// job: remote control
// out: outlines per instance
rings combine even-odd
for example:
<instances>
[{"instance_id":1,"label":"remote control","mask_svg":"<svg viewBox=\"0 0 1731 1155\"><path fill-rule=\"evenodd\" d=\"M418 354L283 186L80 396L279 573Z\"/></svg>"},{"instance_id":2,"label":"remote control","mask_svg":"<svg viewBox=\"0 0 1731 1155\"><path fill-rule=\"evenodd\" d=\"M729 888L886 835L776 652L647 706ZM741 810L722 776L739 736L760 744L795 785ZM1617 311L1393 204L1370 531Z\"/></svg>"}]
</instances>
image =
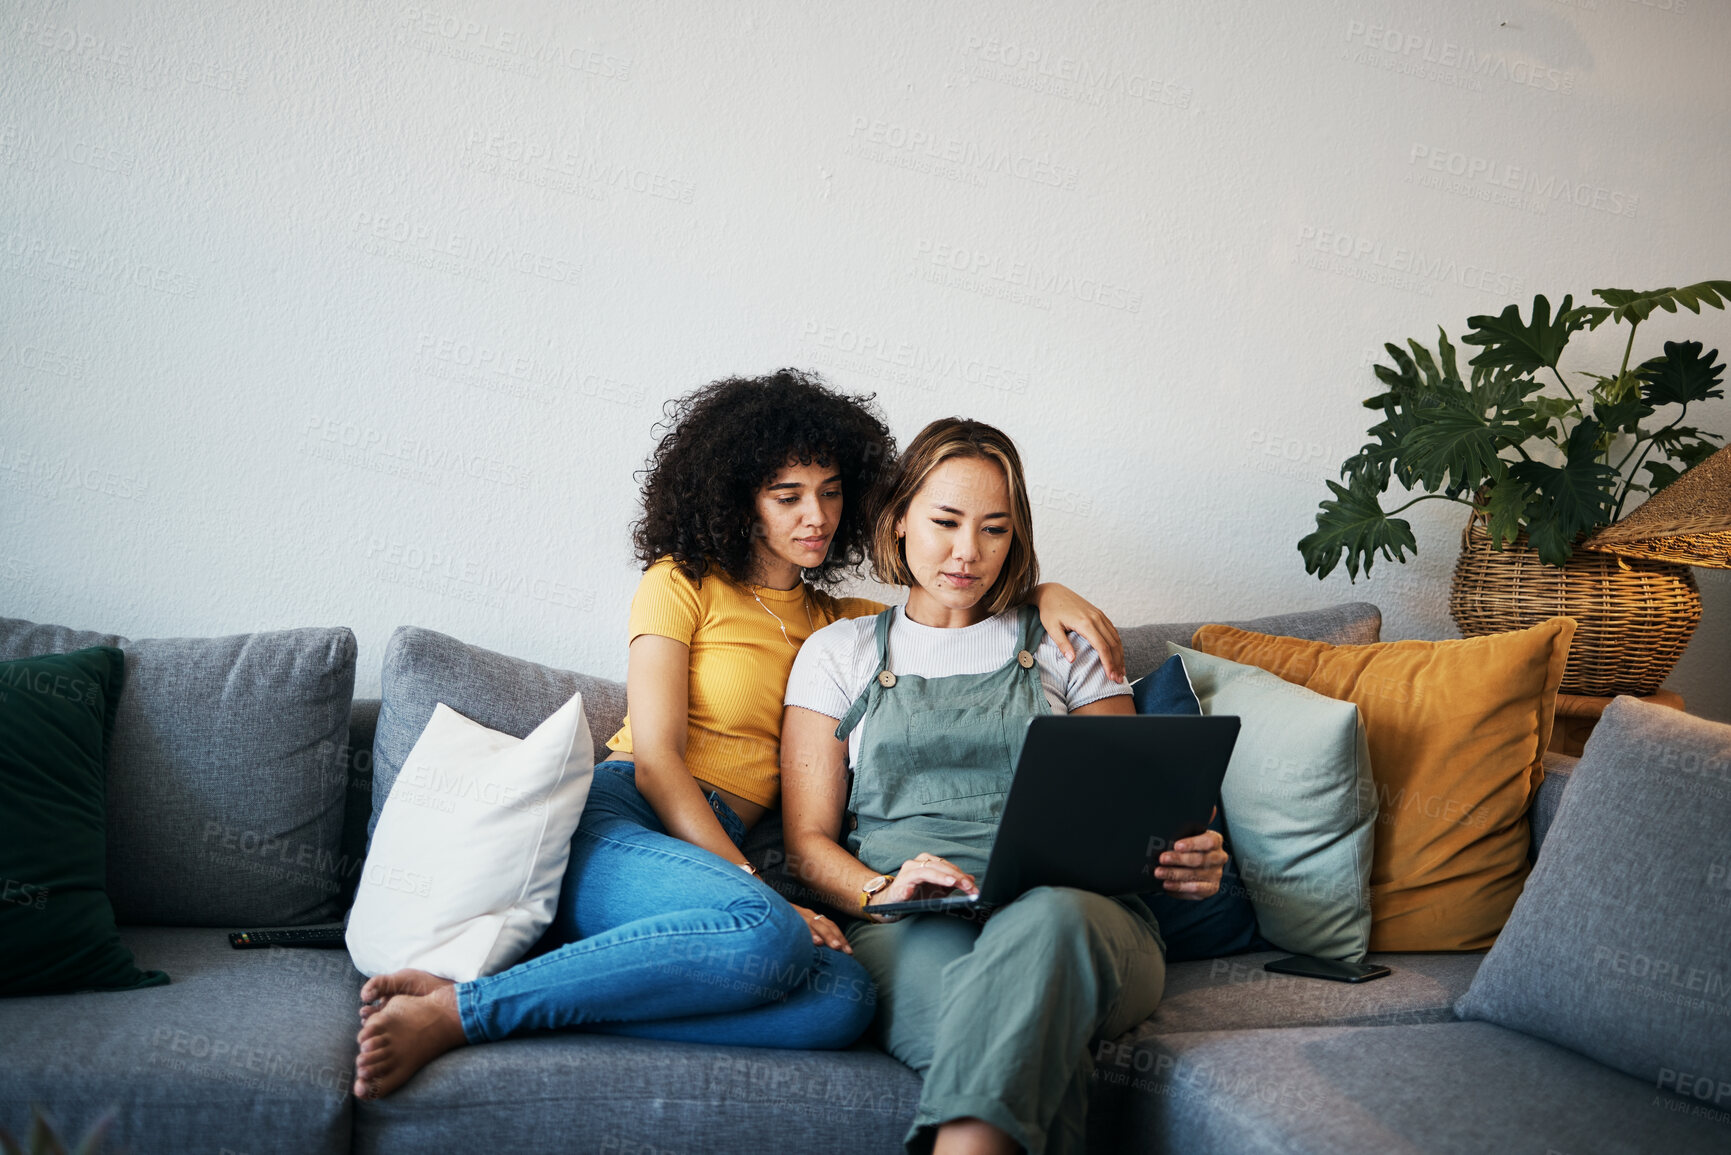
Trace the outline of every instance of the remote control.
<instances>
[{"instance_id":1,"label":"remote control","mask_svg":"<svg viewBox=\"0 0 1731 1155\"><path fill-rule=\"evenodd\" d=\"M310 926L251 930L228 933L228 940L234 949L262 949L274 946L328 948L345 946L344 926L339 923Z\"/></svg>"}]
</instances>

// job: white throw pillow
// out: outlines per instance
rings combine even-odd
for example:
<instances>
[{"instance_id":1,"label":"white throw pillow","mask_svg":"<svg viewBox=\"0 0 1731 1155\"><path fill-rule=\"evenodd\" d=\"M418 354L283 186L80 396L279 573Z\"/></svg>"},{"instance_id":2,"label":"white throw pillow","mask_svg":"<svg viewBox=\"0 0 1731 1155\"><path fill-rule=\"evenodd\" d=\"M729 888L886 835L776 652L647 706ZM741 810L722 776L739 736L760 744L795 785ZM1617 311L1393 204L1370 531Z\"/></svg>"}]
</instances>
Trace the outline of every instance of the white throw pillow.
<instances>
[{"instance_id":1,"label":"white throw pillow","mask_svg":"<svg viewBox=\"0 0 1731 1155\"><path fill-rule=\"evenodd\" d=\"M485 728L440 703L406 759L383 808L371 842L345 936L355 967L369 976L410 967L462 982L503 970L521 958L551 923L569 856L569 846L593 778L593 751L580 693L522 739Z\"/></svg>"}]
</instances>

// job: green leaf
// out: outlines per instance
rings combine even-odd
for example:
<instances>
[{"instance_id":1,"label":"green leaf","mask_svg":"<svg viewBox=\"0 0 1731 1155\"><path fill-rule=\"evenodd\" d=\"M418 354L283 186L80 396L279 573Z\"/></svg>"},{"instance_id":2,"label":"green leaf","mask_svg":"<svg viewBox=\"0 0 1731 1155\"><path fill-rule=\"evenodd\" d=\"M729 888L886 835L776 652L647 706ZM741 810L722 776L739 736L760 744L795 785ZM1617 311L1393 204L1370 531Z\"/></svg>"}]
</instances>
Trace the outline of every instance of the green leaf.
<instances>
[{"instance_id":1,"label":"green leaf","mask_svg":"<svg viewBox=\"0 0 1731 1155\"><path fill-rule=\"evenodd\" d=\"M1382 488L1391 477L1406 486L1462 499L1489 480L1502 476L1501 450L1524 441L1535 432L1526 425L1534 416L1522 399L1541 387L1529 378L1503 370L1475 369L1470 390L1460 379L1454 347L1439 328L1439 359L1416 340L1408 340L1406 350L1393 344L1385 345L1394 366L1377 365L1374 372L1389 390L1364 402L1367 406L1381 409L1385 418L1370 428L1371 440L1360 452L1383 469Z\"/></svg>"},{"instance_id":2,"label":"green leaf","mask_svg":"<svg viewBox=\"0 0 1731 1155\"><path fill-rule=\"evenodd\" d=\"M1432 391L1446 388L1448 384L1429 351L1415 339L1409 339L1408 344L1412 350L1414 363L1422 376L1424 386ZM1457 375L1452 384L1458 387L1460 383Z\"/></svg>"},{"instance_id":3,"label":"green leaf","mask_svg":"<svg viewBox=\"0 0 1731 1155\"><path fill-rule=\"evenodd\" d=\"M1361 447L1360 454L1343 465L1342 476L1348 478L1359 473L1375 479L1379 490L1386 488L1391 479L1398 478L1408 489L1417 484L1412 468L1406 461L1405 439L1418 421L1408 412L1396 409L1388 418L1372 426L1369 432L1374 440Z\"/></svg>"},{"instance_id":4,"label":"green leaf","mask_svg":"<svg viewBox=\"0 0 1731 1155\"><path fill-rule=\"evenodd\" d=\"M1378 494L1386 489L1391 479L1390 457L1373 446L1368 445L1342 464L1340 476L1348 481L1349 488L1357 481L1372 486Z\"/></svg>"},{"instance_id":5,"label":"green leaf","mask_svg":"<svg viewBox=\"0 0 1731 1155\"><path fill-rule=\"evenodd\" d=\"M1427 392L1427 382L1420 377L1419 371L1411 356L1398 346L1388 342L1385 347L1396 367L1392 369L1383 365L1375 365L1372 369L1378 378L1391 388L1386 392L1365 400L1364 405L1369 408L1387 408L1393 405L1416 403Z\"/></svg>"},{"instance_id":6,"label":"green leaf","mask_svg":"<svg viewBox=\"0 0 1731 1155\"><path fill-rule=\"evenodd\" d=\"M1637 398L1611 404L1601 403L1594 406L1594 416L1606 430L1616 433L1638 433L1640 422L1653 414L1654 409Z\"/></svg>"},{"instance_id":7,"label":"green leaf","mask_svg":"<svg viewBox=\"0 0 1731 1155\"><path fill-rule=\"evenodd\" d=\"M1470 393L1474 403L1481 412L1499 412L1507 415L1522 404L1527 397L1542 390L1542 384L1530 376L1515 374L1503 369L1489 370L1480 368L1474 371Z\"/></svg>"},{"instance_id":8,"label":"green leaf","mask_svg":"<svg viewBox=\"0 0 1731 1155\"><path fill-rule=\"evenodd\" d=\"M1664 344L1665 354L1642 363L1636 374L1644 384L1643 394L1647 402L1656 407L1668 404L1687 404L1723 396L1723 391L1717 388L1725 368L1723 363L1713 364L1719 350L1714 349L1702 355L1702 342L1668 342Z\"/></svg>"},{"instance_id":9,"label":"green leaf","mask_svg":"<svg viewBox=\"0 0 1731 1155\"><path fill-rule=\"evenodd\" d=\"M1590 375L1600 383L1594 387L1593 394L1613 403L1639 396L1641 391L1641 382L1637 370L1624 370L1615 376Z\"/></svg>"},{"instance_id":10,"label":"green leaf","mask_svg":"<svg viewBox=\"0 0 1731 1155\"><path fill-rule=\"evenodd\" d=\"M1529 503L1527 486L1511 477L1506 477L1489 489L1485 506L1489 519L1487 528L1490 535L1492 550L1500 550L1517 536L1523 527L1523 520Z\"/></svg>"},{"instance_id":11,"label":"green leaf","mask_svg":"<svg viewBox=\"0 0 1731 1155\"><path fill-rule=\"evenodd\" d=\"M1679 447L1688 442L1720 439L1720 435L1705 432L1696 427L1672 425L1664 427L1653 434L1652 439L1656 447L1664 450L1675 456ZM1713 448L1709 443L1709 455Z\"/></svg>"},{"instance_id":12,"label":"green leaf","mask_svg":"<svg viewBox=\"0 0 1731 1155\"><path fill-rule=\"evenodd\" d=\"M1719 448L1714 442L1721 439L1717 433L1704 433L1693 426L1666 426L1653 436L1653 445L1669 455L1670 459L1683 462L1683 469L1692 469L1719 452ZM1670 478L1665 485L1677 479Z\"/></svg>"},{"instance_id":13,"label":"green leaf","mask_svg":"<svg viewBox=\"0 0 1731 1155\"><path fill-rule=\"evenodd\" d=\"M1455 347L1450 342L1444 329L1439 325L1439 353L1443 373L1446 378L1458 381L1461 379L1458 371Z\"/></svg>"},{"instance_id":14,"label":"green leaf","mask_svg":"<svg viewBox=\"0 0 1731 1155\"><path fill-rule=\"evenodd\" d=\"M1564 446L1565 462L1561 467L1537 461L1522 461L1509 466L1509 475L1532 490L1526 521L1529 539L1545 563L1563 565L1572 553L1572 541L1578 534L1608 522L1614 503L1612 493L1619 475L1601 460L1596 446L1602 430L1595 418L1584 418L1571 432Z\"/></svg>"},{"instance_id":15,"label":"green leaf","mask_svg":"<svg viewBox=\"0 0 1731 1155\"><path fill-rule=\"evenodd\" d=\"M1384 346L1396 367L1374 366L1375 374L1389 387L1388 391L1366 400L1364 406L1381 410L1385 418L1369 429L1371 440L1359 453L1374 462L1382 471L1379 488L1385 488L1391 475L1410 488L1417 484L1418 471L1409 459L1409 438L1430 414L1444 405L1443 390L1446 384L1436 372L1428 353L1415 342L1409 342L1431 368L1422 376L1420 364L1404 350L1391 343ZM1342 476L1347 476L1353 458L1342 468ZM1460 389L1458 381L1451 386Z\"/></svg>"},{"instance_id":16,"label":"green leaf","mask_svg":"<svg viewBox=\"0 0 1731 1155\"><path fill-rule=\"evenodd\" d=\"M1542 561L1550 565L1563 566L1572 555L1574 534L1568 533L1564 524L1554 519L1542 520L1535 518L1528 526L1528 543L1537 551Z\"/></svg>"},{"instance_id":17,"label":"green leaf","mask_svg":"<svg viewBox=\"0 0 1731 1155\"><path fill-rule=\"evenodd\" d=\"M1518 422L1496 417L1488 419L1464 403L1443 406L1426 414L1407 435L1407 460L1425 490L1459 496L1476 490L1488 478L1499 477L1505 467L1498 455L1501 448L1527 440L1527 432Z\"/></svg>"},{"instance_id":18,"label":"green leaf","mask_svg":"<svg viewBox=\"0 0 1731 1155\"><path fill-rule=\"evenodd\" d=\"M1547 297L1539 295L1534 298L1531 325L1522 324L1517 305L1510 304L1499 316L1477 315L1468 318L1471 329L1462 339L1463 343L1484 346L1483 350L1468 363L1474 366L1509 369L1518 373L1531 373L1546 367L1555 369L1571 334L1587 324L1581 312L1572 308L1572 296L1564 296L1553 321Z\"/></svg>"},{"instance_id":19,"label":"green leaf","mask_svg":"<svg viewBox=\"0 0 1731 1155\"><path fill-rule=\"evenodd\" d=\"M1395 361L1397 368L1392 369L1382 364L1373 365L1373 372L1377 378L1389 387L1388 391L1363 400L1364 408L1381 409L1400 403L1406 392L1419 386L1416 371L1412 366L1410 358L1396 346L1390 343L1385 345L1385 349Z\"/></svg>"},{"instance_id":20,"label":"green leaf","mask_svg":"<svg viewBox=\"0 0 1731 1155\"><path fill-rule=\"evenodd\" d=\"M1606 430L1616 433L1638 433L1640 423L1656 411L1641 398L1641 382L1636 371L1628 371L1614 377L1593 375L1598 382L1591 391L1594 406L1593 415Z\"/></svg>"},{"instance_id":21,"label":"green leaf","mask_svg":"<svg viewBox=\"0 0 1731 1155\"><path fill-rule=\"evenodd\" d=\"M1671 452L1673 457L1684 462L1687 468L1693 468L1714 455L1720 447L1705 439L1681 446Z\"/></svg>"},{"instance_id":22,"label":"green leaf","mask_svg":"<svg viewBox=\"0 0 1731 1155\"><path fill-rule=\"evenodd\" d=\"M1519 424L1524 437L1544 438L1561 445L1566 427L1563 423L1564 418L1581 416L1579 402L1570 398L1542 397L1532 398L1526 405L1532 415L1521 420ZM1554 434L1550 428L1553 422L1557 423L1558 429Z\"/></svg>"},{"instance_id":23,"label":"green leaf","mask_svg":"<svg viewBox=\"0 0 1731 1155\"><path fill-rule=\"evenodd\" d=\"M1731 299L1731 280L1709 280L1681 288L1669 287L1647 291L1635 291L1619 289L1596 289L1592 292L1609 306L1583 306L1579 311L1590 329L1595 329L1607 319L1617 322L1629 320L1637 324L1647 319L1656 308L1675 313L1680 305L1699 315L1701 304L1724 309L1726 299Z\"/></svg>"},{"instance_id":24,"label":"green leaf","mask_svg":"<svg viewBox=\"0 0 1731 1155\"><path fill-rule=\"evenodd\" d=\"M1416 542L1410 524L1403 519L1391 518L1383 512L1378 501L1380 491L1367 477L1353 477L1349 488L1331 480L1326 483L1335 495L1335 500L1323 500L1316 518L1317 529L1297 543L1308 571L1324 579L1344 557L1350 579L1355 583L1360 567L1368 577L1375 555L1379 554L1391 561L1405 561L1407 549L1416 554Z\"/></svg>"},{"instance_id":25,"label":"green leaf","mask_svg":"<svg viewBox=\"0 0 1731 1155\"><path fill-rule=\"evenodd\" d=\"M1653 478L1652 492L1656 492L1677 480L1684 471L1701 463L1718 451L1720 447L1714 442L1721 439L1717 435L1704 432L1694 427L1682 426L1670 426L1657 432L1653 437L1654 446L1682 465L1682 470L1667 461L1650 461L1645 466Z\"/></svg>"},{"instance_id":26,"label":"green leaf","mask_svg":"<svg viewBox=\"0 0 1731 1155\"><path fill-rule=\"evenodd\" d=\"M1651 475L1653 483L1649 488L1651 493L1656 493L1680 478L1681 472L1668 463L1651 461L1646 463L1644 467Z\"/></svg>"}]
</instances>

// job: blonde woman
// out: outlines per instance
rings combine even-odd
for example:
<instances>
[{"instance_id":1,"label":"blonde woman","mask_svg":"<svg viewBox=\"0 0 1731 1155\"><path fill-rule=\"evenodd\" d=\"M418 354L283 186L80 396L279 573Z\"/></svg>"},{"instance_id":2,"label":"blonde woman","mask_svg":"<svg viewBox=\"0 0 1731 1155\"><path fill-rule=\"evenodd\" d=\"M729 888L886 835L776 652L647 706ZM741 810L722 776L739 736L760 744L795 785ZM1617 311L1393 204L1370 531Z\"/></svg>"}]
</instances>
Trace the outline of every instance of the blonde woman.
<instances>
[{"instance_id":1,"label":"blonde woman","mask_svg":"<svg viewBox=\"0 0 1731 1155\"><path fill-rule=\"evenodd\" d=\"M896 920L872 915L872 904L978 889L1029 717L1044 713L1133 714L1129 688L1111 679L1093 648L1078 645L1073 660L1057 648L1026 601L1037 578L1030 509L1018 453L1004 433L981 423L951 418L928 425L907 449L876 522L870 553L879 579L909 587L906 606L824 627L805 642L789 678L782 734L784 830L806 883L838 907L860 910L866 919L848 931L853 951L878 984L878 1029L887 1051L925 1075L920 1106L906 1144L911 1152L1081 1152L1092 1039L1120 1034L1152 1014L1164 989L1164 950L1153 915L1137 896L1110 897L1068 888L1035 888L981 921L929 913ZM1226 855L1212 830L1165 851L1155 872L1173 895L1199 900L1217 891Z\"/></svg>"}]
</instances>

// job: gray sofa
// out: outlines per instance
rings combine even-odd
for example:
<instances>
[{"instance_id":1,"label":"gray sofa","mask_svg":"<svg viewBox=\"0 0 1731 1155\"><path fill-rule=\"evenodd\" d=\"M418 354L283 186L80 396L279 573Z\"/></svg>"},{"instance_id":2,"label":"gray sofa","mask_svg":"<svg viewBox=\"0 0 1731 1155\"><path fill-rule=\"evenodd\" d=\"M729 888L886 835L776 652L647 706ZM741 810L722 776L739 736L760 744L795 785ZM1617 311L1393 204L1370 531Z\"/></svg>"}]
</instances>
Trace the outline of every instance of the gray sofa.
<instances>
[{"instance_id":1,"label":"gray sofa","mask_svg":"<svg viewBox=\"0 0 1731 1155\"><path fill-rule=\"evenodd\" d=\"M682 1045L571 1033L538 1035L448 1053L382 1102L349 1096L361 979L342 950L231 951L226 929L338 920L360 884L368 823L436 699L489 726L522 734L580 688L598 749L624 711L621 685L484 651L428 630L399 629L385 653L382 700L352 700L354 643L347 629L279 631L219 639L129 639L0 618L0 660L109 643L127 651L128 679L110 755L109 882L124 940L142 966L166 970L172 983L148 990L0 999L0 1126L22 1134L32 1104L43 1104L66 1132L78 1133L108 1107L118 1107L115 1142L136 1153L592 1151L639 1155L685 1152L897 1151L920 1093L918 1076L865 1041L844 1052L799 1052ZM1173 964L1160 1010L1131 1034L1096 1045L1090 1148L1100 1151L1272 1152L1731 1151L1731 1124L1662 1105L1669 1092L1564 1048L1487 1023L1457 1021L1454 1009L1483 961L1483 954L1380 955L1395 973L1363 987L1279 977L1261 970L1270 953ZM1344 643L1376 641L1381 619L1374 606L1354 604L1233 624ZM1144 674L1200 622L1127 629L1129 672ZM1554 755L1530 820L1538 854L1575 762ZM781 858L774 820L755 829L748 852L773 877Z\"/></svg>"}]
</instances>

